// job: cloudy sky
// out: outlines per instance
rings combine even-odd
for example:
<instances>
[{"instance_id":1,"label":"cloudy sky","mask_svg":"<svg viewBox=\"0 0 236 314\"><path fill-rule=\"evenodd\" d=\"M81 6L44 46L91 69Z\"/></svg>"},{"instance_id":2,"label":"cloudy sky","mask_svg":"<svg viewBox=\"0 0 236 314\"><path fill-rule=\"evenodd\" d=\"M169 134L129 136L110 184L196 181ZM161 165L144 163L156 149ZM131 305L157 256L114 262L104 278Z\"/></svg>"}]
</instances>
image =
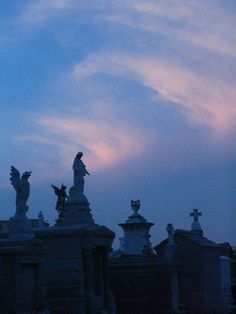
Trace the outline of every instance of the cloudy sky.
<instances>
[{"instance_id":1,"label":"cloudy sky","mask_svg":"<svg viewBox=\"0 0 236 314\"><path fill-rule=\"evenodd\" d=\"M86 181L86 192L96 222L110 227L119 237L123 235L117 224L124 221L130 213L130 199L140 199L142 206L140 213L155 224L152 230L152 241L155 245L166 236L166 224L172 222L175 228L189 229L191 224L189 213L194 207L202 211L201 224L207 237L218 242L229 241L236 246L236 133L236 31L236 5L234 0L145 0L96 0L92 1L68 0L43 0L17 1L1 0L0 5L0 168L0 219L6 219L14 214L14 191L9 181L10 164L23 171L32 169L29 217L36 217L40 209L51 224L56 219L55 200L50 184L59 185L63 182L70 187L72 180L71 166L75 155L79 150L84 152L83 160L91 174Z\"/></svg>"}]
</instances>

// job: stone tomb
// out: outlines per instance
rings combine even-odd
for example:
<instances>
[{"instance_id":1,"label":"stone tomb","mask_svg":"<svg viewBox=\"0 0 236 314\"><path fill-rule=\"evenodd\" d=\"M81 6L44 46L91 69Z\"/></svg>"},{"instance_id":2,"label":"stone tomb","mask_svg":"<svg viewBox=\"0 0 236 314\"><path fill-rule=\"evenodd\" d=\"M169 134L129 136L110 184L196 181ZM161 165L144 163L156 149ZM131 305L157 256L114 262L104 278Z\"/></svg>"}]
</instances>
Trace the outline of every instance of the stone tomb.
<instances>
[{"instance_id":1,"label":"stone tomb","mask_svg":"<svg viewBox=\"0 0 236 314\"><path fill-rule=\"evenodd\" d=\"M222 278L222 257L224 253L222 251L222 246L204 237L203 232L199 223L198 218L201 215L196 208L190 215L194 219L190 231L178 229L174 232L173 237L175 248L173 258L178 268L179 288L179 303L188 311L192 313L200 313L206 311L213 314L213 311L220 311L220 313L225 313L227 306L227 302L223 288L223 283L230 280L230 271L228 278ZM165 257L168 250L168 240L164 240L154 248L158 256ZM224 264L224 267L229 267L228 266Z\"/></svg>"},{"instance_id":2,"label":"stone tomb","mask_svg":"<svg viewBox=\"0 0 236 314\"><path fill-rule=\"evenodd\" d=\"M176 266L172 261L172 243L170 243L169 255L167 259L161 258L155 254L152 248L149 231L153 223L147 222L145 218L138 213L140 206L140 200L131 202L131 207L134 212L125 223L119 224L124 231L124 236L121 240L120 248L110 255L110 272L111 288L115 297L117 305L117 312L121 314L153 314L176 311L178 308L178 287Z\"/></svg>"},{"instance_id":3,"label":"stone tomb","mask_svg":"<svg viewBox=\"0 0 236 314\"><path fill-rule=\"evenodd\" d=\"M114 235L111 231L104 227L95 225L93 226L81 227L53 228L37 231L36 235L48 249L48 257L46 262L43 266L43 272L47 282L47 300L48 308L54 313L96 313L101 309L106 310L112 305L109 300L110 296L108 281L108 254Z\"/></svg>"},{"instance_id":4,"label":"stone tomb","mask_svg":"<svg viewBox=\"0 0 236 314\"><path fill-rule=\"evenodd\" d=\"M31 172L25 172L21 178L17 168L11 167L11 181L16 191L16 214L11 218L8 232L0 241L0 288L1 308L0 313L24 313L31 314L35 313L72 314L111 314L115 312L115 304L109 287L108 272L108 257L115 234L107 228L94 223L88 201L84 193L84 176L88 173L81 159L83 153L78 153L75 158L73 166L74 182L67 197L64 185L60 189L54 186L55 192L58 197L56 206L59 216L54 226L45 228L42 223L38 228L33 228L26 214L28 207L26 203L30 193L30 188L28 180Z\"/></svg>"}]
</instances>

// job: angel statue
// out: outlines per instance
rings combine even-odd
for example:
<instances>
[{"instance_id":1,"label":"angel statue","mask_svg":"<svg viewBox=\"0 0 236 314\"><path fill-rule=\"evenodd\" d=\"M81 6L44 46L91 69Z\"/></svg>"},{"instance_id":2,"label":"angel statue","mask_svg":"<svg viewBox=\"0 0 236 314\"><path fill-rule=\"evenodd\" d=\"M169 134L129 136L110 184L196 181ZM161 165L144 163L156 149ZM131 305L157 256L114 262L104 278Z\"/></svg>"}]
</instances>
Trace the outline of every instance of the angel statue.
<instances>
[{"instance_id":1,"label":"angel statue","mask_svg":"<svg viewBox=\"0 0 236 314\"><path fill-rule=\"evenodd\" d=\"M57 187L53 185L50 186L54 189L54 191L57 196L57 200L55 209L60 213L64 211L65 209L65 203L68 198L66 191L67 188L63 183L60 188Z\"/></svg>"},{"instance_id":2,"label":"angel statue","mask_svg":"<svg viewBox=\"0 0 236 314\"><path fill-rule=\"evenodd\" d=\"M19 213L24 213L28 210L27 201L30 194L30 185L28 181L28 180L31 175L31 170L29 173L28 171L24 172L21 177L19 172L15 167L11 166L10 179L11 183L13 186L16 192L16 212Z\"/></svg>"}]
</instances>

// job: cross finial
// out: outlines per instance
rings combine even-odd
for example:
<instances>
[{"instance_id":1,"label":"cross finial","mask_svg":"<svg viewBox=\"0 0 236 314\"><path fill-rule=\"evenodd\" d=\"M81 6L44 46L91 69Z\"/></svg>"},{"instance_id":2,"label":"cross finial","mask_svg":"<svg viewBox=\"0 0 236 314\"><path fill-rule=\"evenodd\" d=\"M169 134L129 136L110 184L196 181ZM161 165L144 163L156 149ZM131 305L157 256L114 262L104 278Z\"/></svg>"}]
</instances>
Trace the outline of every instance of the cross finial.
<instances>
[{"instance_id":1,"label":"cross finial","mask_svg":"<svg viewBox=\"0 0 236 314\"><path fill-rule=\"evenodd\" d=\"M198 220L199 216L202 216L202 213L197 210L199 209L193 209L192 213L190 213L190 216L193 217L194 220L191 226L191 231L195 233L197 233L203 235L203 232L201 228L200 224Z\"/></svg>"},{"instance_id":2,"label":"cross finial","mask_svg":"<svg viewBox=\"0 0 236 314\"><path fill-rule=\"evenodd\" d=\"M198 222L198 217L202 216L202 213L197 210L199 209L193 209L193 211L191 214L190 212L190 216L194 218L194 222Z\"/></svg>"}]
</instances>

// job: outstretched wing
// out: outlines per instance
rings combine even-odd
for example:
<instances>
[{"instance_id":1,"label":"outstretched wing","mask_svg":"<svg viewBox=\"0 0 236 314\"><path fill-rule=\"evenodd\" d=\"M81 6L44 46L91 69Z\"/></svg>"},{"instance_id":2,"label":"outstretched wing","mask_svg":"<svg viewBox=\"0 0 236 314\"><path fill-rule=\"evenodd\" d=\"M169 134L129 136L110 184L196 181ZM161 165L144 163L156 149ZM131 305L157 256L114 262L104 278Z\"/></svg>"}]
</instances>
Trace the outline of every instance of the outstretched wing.
<instances>
[{"instance_id":1,"label":"outstretched wing","mask_svg":"<svg viewBox=\"0 0 236 314\"><path fill-rule=\"evenodd\" d=\"M68 196L66 192L67 186L65 186L62 182L61 189L64 193L64 197L68 199Z\"/></svg>"},{"instance_id":2,"label":"outstretched wing","mask_svg":"<svg viewBox=\"0 0 236 314\"><path fill-rule=\"evenodd\" d=\"M60 191L59 188L53 185L50 186L54 189L55 194L58 196Z\"/></svg>"},{"instance_id":3,"label":"outstretched wing","mask_svg":"<svg viewBox=\"0 0 236 314\"><path fill-rule=\"evenodd\" d=\"M31 171L27 171L23 173L21 177L21 179L26 179L26 180L30 177L32 172Z\"/></svg>"},{"instance_id":4,"label":"outstretched wing","mask_svg":"<svg viewBox=\"0 0 236 314\"><path fill-rule=\"evenodd\" d=\"M18 170L13 166L11 166L10 179L11 183L15 189L17 188L20 182L20 174Z\"/></svg>"}]
</instances>

